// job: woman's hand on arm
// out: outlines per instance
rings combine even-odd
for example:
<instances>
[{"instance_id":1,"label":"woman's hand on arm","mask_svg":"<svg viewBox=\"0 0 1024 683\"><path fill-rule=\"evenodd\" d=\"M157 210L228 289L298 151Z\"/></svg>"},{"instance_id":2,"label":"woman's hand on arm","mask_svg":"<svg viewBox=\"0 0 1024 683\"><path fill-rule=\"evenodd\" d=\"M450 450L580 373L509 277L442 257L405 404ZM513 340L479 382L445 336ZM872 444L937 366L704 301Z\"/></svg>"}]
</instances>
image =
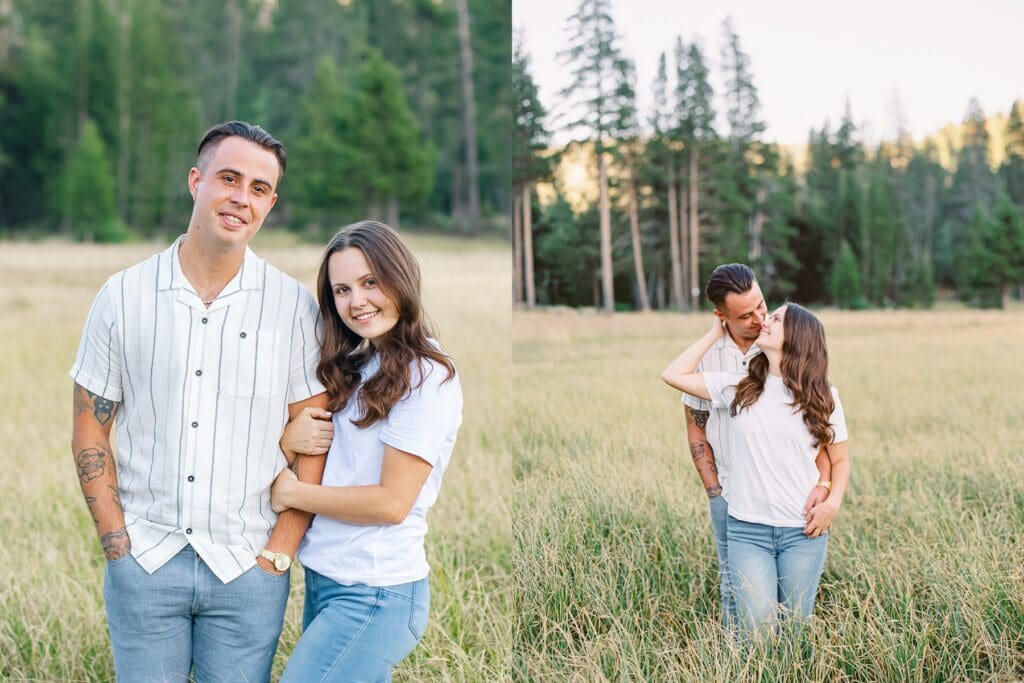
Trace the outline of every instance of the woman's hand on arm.
<instances>
[{"instance_id":1,"label":"woman's hand on arm","mask_svg":"<svg viewBox=\"0 0 1024 683\"><path fill-rule=\"evenodd\" d=\"M328 452L333 436L333 425L331 413L318 407L305 407L286 426L280 440L280 445L290 466L294 462L296 455L323 455Z\"/></svg>"},{"instance_id":2,"label":"woman's hand on arm","mask_svg":"<svg viewBox=\"0 0 1024 683\"><path fill-rule=\"evenodd\" d=\"M385 445L379 485L332 487L300 483L287 469L281 472L272 489L272 503L275 511L290 508L295 508L354 524L375 525L401 523L407 516L432 469L432 465L416 455Z\"/></svg>"},{"instance_id":3,"label":"woman's hand on arm","mask_svg":"<svg viewBox=\"0 0 1024 683\"><path fill-rule=\"evenodd\" d=\"M850 469L847 441L836 444L828 444L826 448L831 466L832 488L827 498L809 510L807 524L803 532L811 537L816 537L829 530L841 505L849 479Z\"/></svg>"},{"instance_id":4,"label":"woman's hand on arm","mask_svg":"<svg viewBox=\"0 0 1024 683\"><path fill-rule=\"evenodd\" d=\"M695 371L700 360L713 344L725 335L724 324L716 315L708 332L684 350L661 374L662 380L671 386L690 395L706 399L711 399L702 374Z\"/></svg>"}]
</instances>

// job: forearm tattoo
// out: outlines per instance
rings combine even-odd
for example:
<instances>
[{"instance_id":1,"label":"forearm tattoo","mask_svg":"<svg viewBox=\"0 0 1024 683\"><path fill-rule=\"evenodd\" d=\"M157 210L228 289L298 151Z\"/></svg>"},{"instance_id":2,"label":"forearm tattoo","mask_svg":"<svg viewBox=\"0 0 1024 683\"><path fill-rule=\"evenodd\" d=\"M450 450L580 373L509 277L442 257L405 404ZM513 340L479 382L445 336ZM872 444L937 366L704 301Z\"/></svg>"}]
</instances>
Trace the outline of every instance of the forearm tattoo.
<instances>
[{"instance_id":1,"label":"forearm tattoo","mask_svg":"<svg viewBox=\"0 0 1024 683\"><path fill-rule=\"evenodd\" d=\"M93 507L96 501L96 497L92 496L85 496L85 500L87 504L91 516L95 524L100 523L94 512Z\"/></svg>"},{"instance_id":2,"label":"forearm tattoo","mask_svg":"<svg viewBox=\"0 0 1024 683\"><path fill-rule=\"evenodd\" d=\"M100 425L104 425L108 423L113 416L116 408L115 402L93 393L76 384L74 395L74 415L77 417L91 408L95 418Z\"/></svg>"},{"instance_id":3,"label":"forearm tattoo","mask_svg":"<svg viewBox=\"0 0 1024 683\"><path fill-rule=\"evenodd\" d=\"M706 457L706 448L704 442L695 441L689 444L691 455L694 461L697 461Z\"/></svg>"},{"instance_id":4,"label":"forearm tattoo","mask_svg":"<svg viewBox=\"0 0 1024 683\"><path fill-rule=\"evenodd\" d=\"M109 451L101 447L87 448L80 451L76 458L76 462L81 483L83 485L100 477L104 474L107 462L111 454Z\"/></svg>"},{"instance_id":5,"label":"forearm tattoo","mask_svg":"<svg viewBox=\"0 0 1024 683\"><path fill-rule=\"evenodd\" d=\"M122 528L102 535L100 540L107 560L112 560L119 559L126 556L130 550L130 539L127 533L126 528Z\"/></svg>"},{"instance_id":6,"label":"forearm tattoo","mask_svg":"<svg viewBox=\"0 0 1024 683\"><path fill-rule=\"evenodd\" d=\"M709 411L696 410L691 408L690 411L694 419L696 426L702 429L706 428L707 423L709 416Z\"/></svg>"}]
</instances>

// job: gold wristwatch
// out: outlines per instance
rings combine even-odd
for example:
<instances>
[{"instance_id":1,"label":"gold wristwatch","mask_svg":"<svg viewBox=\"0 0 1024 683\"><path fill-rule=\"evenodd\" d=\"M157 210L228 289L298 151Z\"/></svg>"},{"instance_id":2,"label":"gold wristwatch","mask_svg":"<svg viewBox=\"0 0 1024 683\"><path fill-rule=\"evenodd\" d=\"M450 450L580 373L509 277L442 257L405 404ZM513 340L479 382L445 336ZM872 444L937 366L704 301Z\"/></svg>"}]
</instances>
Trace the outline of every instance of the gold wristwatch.
<instances>
[{"instance_id":1,"label":"gold wristwatch","mask_svg":"<svg viewBox=\"0 0 1024 683\"><path fill-rule=\"evenodd\" d=\"M832 481L819 481L814 487L821 487L826 488L827 491L831 492L832 486Z\"/></svg>"},{"instance_id":2,"label":"gold wristwatch","mask_svg":"<svg viewBox=\"0 0 1024 683\"><path fill-rule=\"evenodd\" d=\"M259 556L271 561L276 570L282 572L288 570L291 564L291 558L287 553L281 552L274 552L265 548L260 551Z\"/></svg>"}]
</instances>

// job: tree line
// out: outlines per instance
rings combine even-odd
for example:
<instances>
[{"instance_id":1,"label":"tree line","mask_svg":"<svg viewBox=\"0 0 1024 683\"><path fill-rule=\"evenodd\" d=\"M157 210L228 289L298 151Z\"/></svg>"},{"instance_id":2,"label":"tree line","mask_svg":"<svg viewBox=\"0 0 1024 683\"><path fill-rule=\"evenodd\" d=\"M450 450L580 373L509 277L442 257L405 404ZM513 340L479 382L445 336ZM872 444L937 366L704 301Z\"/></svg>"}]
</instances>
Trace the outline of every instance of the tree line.
<instances>
[{"instance_id":1,"label":"tree line","mask_svg":"<svg viewBox=\"0 0 1024 683\"><path fill-rule=\"evenodd\" d=\"M203 131L214 123L236 118L258 123L284 142L289 151L289 168L272 222L319 236L347 222L366 217L467 234L506 231L511 179L509 162L511 27L510 6L501 0L168 0L0 0L0 232L10 235L59 233L86 240L111 241L134 235L146 237L180 231L189 205L184 179Z\"/></svg>"},{"instance_id":2,"label":"tree line","mask_svg":"<svg viewBox=\"0 0 1024 683\"><path fill-rule=\"evenodd\" d=\"M513 150L513 222L514 302L522 306L558 304L616 309L690 309L702 306L701 286L717 263L746 262L755 268L767 297L852 308L932 305L939 291L952 293L973 306L1000 307L1021 294L1024 269L1024 102L1013 101L1006 124L1002 162L994 168L986 115L973 97L968 104L958 148L946 150L936 138L914 143L897 106L895 138L869 147L854 122L849 103L838 127L826 124L808 134L806 169L797 170L790 152L765 138L751 62L730 19L723 21L719 61L724 89L718 100L711 84L708 53L699 41L678 40L660 56L650 111L637 110L635 66L621 49L608 0L583 0L565 26L567 39L560 58L573 78L561 95L579 115L565 126L577 138L562 149L551 149L547 114L530 73L529 57L518 43L513 50L514 141ZM582 152L596 168L598 200L581 211L572 208L553 172L562 154ZM555 200L541 204L535 188L554 182ZM725 103L721 126L715 102ZM941 164L944 153L952 154L953 164Z\"/></svg>"}]
</instances>

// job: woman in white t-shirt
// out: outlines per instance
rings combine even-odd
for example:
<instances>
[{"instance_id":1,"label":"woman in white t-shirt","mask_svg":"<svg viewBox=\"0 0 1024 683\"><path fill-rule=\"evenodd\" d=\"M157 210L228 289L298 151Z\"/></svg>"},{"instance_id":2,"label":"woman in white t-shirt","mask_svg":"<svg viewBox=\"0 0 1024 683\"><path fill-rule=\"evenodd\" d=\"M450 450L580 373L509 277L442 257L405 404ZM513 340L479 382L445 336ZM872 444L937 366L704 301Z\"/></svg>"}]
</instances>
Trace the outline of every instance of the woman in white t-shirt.
<instances>
[{"instance_id":1,"label":"woman in white t-shirt","mask_svg":"<svg viewBox=\"0 0 1024 683\"><path fill-rule=\"evenodd\" d=\"M841 504L850 474L845 419L837 391L829 385L827 349L823 325L811 312L791 302L778 308L765 322L756 343L763 352L750 361L747 373L695 373L700 358L725 333L721 321L716 318L709 332L679 355L662 374L663 381L680 390L712 401L712 407L729 407L731 475L729 493L728 545L731 581L744 630L752 631L783 616L810 618L826 554L828 531ZM808 510L804 507L806 495L819 478L814 459L823 445L833 466L828 498Z\"/></svg>"},{"instance_id":2,"label":"woman in white t-shirt","mask_svg":"<svg viewBox=\"0 0 1024 683\"><path fill-rule=\"evenodd\" d=\"M305 569L304 630L281 681L390 681L392 667L411 652L422 636L427 623L429 604L428 566L424 549L427 511L436 500L461 421L462 395L454 364L430 336L421 307L419 265L391 227L367 220L342 229L327 246L318 275L318 299L325 326L317 375L327 389L332 413L309 408L287 428L281 444L290 459L297 452L315 451L316 442L334 427L321 486L299 482L289 469L284 470L271 491L275 511L294 508L317 514L297 553Z\"/></svg>"}]
</instances>

